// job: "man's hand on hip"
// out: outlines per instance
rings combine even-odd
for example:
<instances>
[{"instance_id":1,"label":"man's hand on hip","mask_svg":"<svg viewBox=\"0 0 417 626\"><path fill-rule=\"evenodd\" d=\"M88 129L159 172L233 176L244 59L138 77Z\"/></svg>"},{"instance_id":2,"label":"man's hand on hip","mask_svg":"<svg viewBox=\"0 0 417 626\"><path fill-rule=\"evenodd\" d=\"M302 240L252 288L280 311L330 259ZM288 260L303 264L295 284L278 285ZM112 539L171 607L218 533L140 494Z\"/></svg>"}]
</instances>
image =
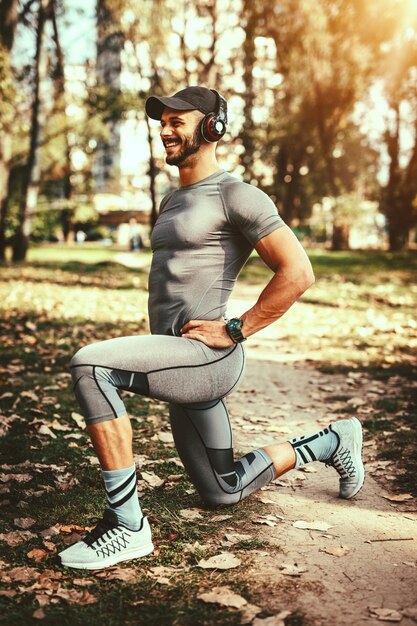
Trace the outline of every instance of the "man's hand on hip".
<instances>
[{"instance_id":1,"label":"man's hand on hip","mask_svg":"<svg viewBox=\"0 0 417 626\"><path fill-rule=\"evenodd\" d=\"M223 319L218 321L198 320L191 320L183 326L180 331L183 337L197 340L213 348L225 348L234 345L233 341L226 332L226 324Z\"/></svg>"}]
</instances>

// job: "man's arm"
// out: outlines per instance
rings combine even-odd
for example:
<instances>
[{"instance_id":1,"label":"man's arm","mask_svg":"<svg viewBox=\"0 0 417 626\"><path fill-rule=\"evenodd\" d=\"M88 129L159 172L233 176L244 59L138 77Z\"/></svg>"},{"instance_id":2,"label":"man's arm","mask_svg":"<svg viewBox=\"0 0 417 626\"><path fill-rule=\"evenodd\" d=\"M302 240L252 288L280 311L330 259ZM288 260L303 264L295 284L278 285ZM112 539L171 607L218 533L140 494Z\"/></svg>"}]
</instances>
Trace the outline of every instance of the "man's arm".
<instances>
[{"instance_id":1,"label":"man's arm","mask_svg":"<svg viewBox=\"0 0 417 626\"><path fill-rule=\"evenodd\" d=\"M304 250L288 226L283 226L264 237L257 243L256 250L265 263L273 270L274 274L260 295L255 305L241 316L243 323L242 331L244 336L248 337L269 325L281 317L290 307L314 282L314 276L311 264ZM224 321L190 320L181 330L182 336L199 340L211 347L221 348L231 346L233 341L227 334Z\"/></svg>"}]
</instances>

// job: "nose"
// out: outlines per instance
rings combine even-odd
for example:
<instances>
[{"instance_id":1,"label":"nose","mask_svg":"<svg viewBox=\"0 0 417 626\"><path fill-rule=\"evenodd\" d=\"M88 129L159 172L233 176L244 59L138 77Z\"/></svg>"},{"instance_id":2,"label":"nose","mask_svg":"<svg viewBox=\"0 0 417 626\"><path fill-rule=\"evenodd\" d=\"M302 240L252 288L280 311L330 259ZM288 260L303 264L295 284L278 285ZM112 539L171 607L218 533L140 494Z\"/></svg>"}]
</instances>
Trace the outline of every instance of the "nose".
<instances>
[{"instance_id":1,"label":"nose","mask_svg":"<svg viewBox=\"0 0 417 626\"><path fill-rule=\"evenodd\" d=\"M166 125L161 129L160 134L161 138L167 137L172 134L172 130Z\"/></svg>"}]
</instances>

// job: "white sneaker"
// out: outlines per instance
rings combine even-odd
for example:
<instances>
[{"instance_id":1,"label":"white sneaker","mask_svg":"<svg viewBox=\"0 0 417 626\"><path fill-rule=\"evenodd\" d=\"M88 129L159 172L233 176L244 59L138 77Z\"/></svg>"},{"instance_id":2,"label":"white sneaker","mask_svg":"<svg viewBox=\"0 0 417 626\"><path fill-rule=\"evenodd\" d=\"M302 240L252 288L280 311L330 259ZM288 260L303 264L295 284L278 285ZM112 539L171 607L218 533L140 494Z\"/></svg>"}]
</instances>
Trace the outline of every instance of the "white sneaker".
<instances>
[{"instance_id":1,"label":"white sneaker","mask_svg":"<svg viewBox=\"0 0 417 626\"><path fill-rule=\"evenodd\" d=\"M81 540L59 553L63 566L82 569L100 569L112 566L120 562L145 556L151 553L154 548L152 543L151 532L147 518L142 519L141 526L138 531L132 531L118 522L117 517L112 511L106 510L102 519L95 528L91 531Z\"/></svg>"},{"instance_id":2,"label":"white sneaker","mask_svg":"<svg viewBox=\"0 0 417 626\"><path fill-rule=\"evenodd\" d=\"M339 436L339 445L335 453L325 463L335 468L340 476L340 484L339 497L346 499L352 498L359 492L363 485L365 476L365 472L362 460L362 429L360 421L355 416L352 419L340 420L330 425L330 429Z\"/></svg>"}]
</instances>

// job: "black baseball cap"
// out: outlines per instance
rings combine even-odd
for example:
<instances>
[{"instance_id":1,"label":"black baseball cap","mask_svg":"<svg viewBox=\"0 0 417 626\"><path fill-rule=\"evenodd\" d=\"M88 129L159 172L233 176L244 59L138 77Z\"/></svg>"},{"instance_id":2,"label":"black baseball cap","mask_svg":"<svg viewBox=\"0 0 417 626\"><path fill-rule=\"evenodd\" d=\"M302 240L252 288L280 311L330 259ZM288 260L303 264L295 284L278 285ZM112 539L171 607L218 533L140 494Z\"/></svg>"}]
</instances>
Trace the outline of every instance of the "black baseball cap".
<instances>
[{"instance_id":1,"label":"black baseball cap","mask_svg":"<svg viewBox=\"0 0 417 626\"><path fill-rule=\"evenodd\" d=\"M217 96L215 92L207 88L196 86L191 86L179 91L172 96L151 96L146 100L145 107L146 112L149 117L156 120L160 120L165 106L180 111L193 110L198 110L205 114L209 113L216 112L217 108Z\"/></svg>"}]
</instances>

